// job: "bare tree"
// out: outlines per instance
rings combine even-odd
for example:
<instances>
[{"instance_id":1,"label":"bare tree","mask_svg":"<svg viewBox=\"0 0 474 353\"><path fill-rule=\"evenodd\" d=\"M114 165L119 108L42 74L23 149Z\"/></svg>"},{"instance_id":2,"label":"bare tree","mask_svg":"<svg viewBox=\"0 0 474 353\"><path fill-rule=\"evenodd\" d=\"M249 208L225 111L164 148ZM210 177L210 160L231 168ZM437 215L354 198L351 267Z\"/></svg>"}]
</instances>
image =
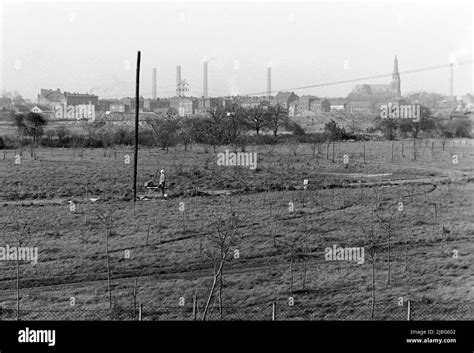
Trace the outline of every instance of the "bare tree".
<instances>
[{"instance_id":1,"label":"bare tree","mask_svg":"<svg viewBox=\"0 0 474 353\"><path fill-rule=\"evenodd\" d=\"M147 124L151 127L156 137L161 148L167 152L169 152L169 147L177 146L178 138L177 136L179 127L177 118L168 114L166 117L159 118L153 119L151 118L147 120Z\"/></svg>"},{"instance_id":2,"label":"bare tree","mask_svg":"<svg viewBox=\"0 0 474 353\"><path fill-rule=\"evenodd\" d=\"M361 225L359 225L365 237L368 252L371 259L372 267L372 299L371 318L374 318L375 312L375 302L376 298L375 296L376 274L376 267L377 249L376 232L374 218L374 211L372 211L371 222L369 229Z\"/></svg>"},{"instance_id":3,"label":"bare tree","mask_svg":"<svg viewBox=\"0 0 474 353\"><path fill-rule=\"evenodd\" d=\"M288 115L286 110L279 105L274 106L276 107L269 107L265 116L266 125L273 133L276 138L279 128L288 124Z\"/></svg>"},{"instance_id":4,"label":"bare tree","mask_svg":"<svg viewBox=\"0 0 474 353\"><path fill-rule=\"evenodd\" d=\"M387 281L387 285L390 285L391 275L391 240L394 230L394 214L389 215L391 216L386 217L380 216L382 215L377 215L378 219L382 229L384 229L387 235L388 257L388 264Z\"/></svg>"},{"instance_id":5,"label":"bare tree","mask_svg":"<svg viewBox=\"0 0 474 353\"><path fill-rule=\"evenodd\" d=\"M310 237L311 239L311 233L308 234L310 235L304 235L300 240L301 245L300 249L301 251L301 255L303 259L303 271L302 286L302 290L306 289L307 269L307 261L310 249L308 243Z\"/></svg>"},{"instance_id":6,"label":"bare tree","mask_svg":"<svg viewBox=\"0 0 474 353\"><path fill-rule=\"evenodd\" d=\"M109 309L113 308L112 307L112 297L110 281L110 270L109 247L109 237L112 233L113 229L114 221L113 211L101 209L98 209L98 217L100 222L105 226L106 230L106 255L107 277L107 282L109 298Z\"/></svg>"},{"instance_id":7,"label":"bare tree","mask_svg":"<svg viewBox=\"0 0 474 353\"><path fill-rule=\"evenodd\" d=\"M227 131L230 142L234 147L235 152L237 152L237 146L242 143L243 135L244 131L248 130L248 124L246 124L246 119L247 115L245 110L236 104L232 104L230 110L226 114L226 121Z\"/></svg>"},{"instance_id":8,"label":"bare tree","mask_svg":"<svg viewBox=\"0 0 474 353\"><path fill-rule=\"evenodd\" d=\"M16 264L16 302L17 314L16 319L19 320L20 314L20 303L21 299L20 294L20 249L24 243L25 235L30 235L30 227L28 223L24 221L21 216L16 213L4 222L3 228L11 228L13 236L18 247L17 249Z\"/></svg>"},{"instance_id":9,"label":"bare tree","mask_svg":"<svg viewBox=\"0 0 474 353\"><path fill-rule=\"evenodd\" d=\"M21 137L25 135L32 137L32 144L30 142L31 156L36 158L35 153L35 148L37 144L38 139L42 137L44 133L44 128L47 124L47 120L42 114L30 112L26 114L21 113L13 114L11 117L15 126L16 126Z\"/></svg>"},{"instance_id":10,"label":"bare tree","mask_svg":"<svg viewBox=\"0 0 474 353\"><path fill-rule=\"evenodd\" d=\"M177 135L178 141L182 143L184 146L184 150L186 151L188 146L189 146L194 142L193 139L194 121L192 118L188 117L182 117L178 119L177 124Z\"/></svg>"},{"instance_id":11,"label":"bare tree","mask_svg":"<svg viewBox=\"0 0 474 353\"><path fill-rule=\"evenodd\" d=\"M134 315L134 319L136 319L137 315L137 304L138 286L138 277L135 278L133 289L132 292L132 303Z\"/></svg>"},{"instance_id":12,"label":"bare tree","mask_svg":"<svg viewBox=\"0 0 474 353\"><path fill-rule=\"evenodd\" d=\"M284 246L287 255L286 255L289 259L289 267L290 275L289 292L291 297L293 295L295 266L296 261L299 257L303 257L303 271L302 288L304 291L306 283L307 265L307 258L308 244L307 246L308 238L305 234L296 234L293 238L288 241L282 243Z\"/></svg>"},{"instance_id":13,"label":"bare tree","mask_svg":"<svg viewBox=\"0 0 474 353\"><path fill-rule=\"evenodd\" d=\"M265 118L266 112L263 108L259 106L259 107L252 108L244 110L244 112L246 116L246 121L247 123L256 133L259 136L260 132L265 125Z\"/></svg>"},{"instance_id":14,"label":"bare tree","mask_svg":"<svg viewBox=\"0 0 474 353\"><path fill-rule=\"evenodd\" d=\"M213 147L214 152L216 152L216 146L220 144L224 144L229 142L228 132L226 127L227 121L227 113L225 109L221 107L215 107L215 108L208 110L209 118L203 119L200 123L196 125L195 129L198 136L198 140L209 145Z\"/></svg>"},{"instance_id":15,"label":"bare tree","mask_svg":"<svg viewBox=\"0 0 474 353\"><path fill-rule=\"evenodd\" d=\"M219 285L219 292L218 296L219 302L219 306L221 318L223 317L223 301L222 297L223 285L223 276L225 264L229 257L229 251L237 242L238 235L237 230L238 219L233 213L232 216L228 218L224 218L214 215L211 221L211 227L215 228L215 233L211 232L208 236L210 247L206 253L206 255L214 262L214 271L213 280L204 310L202 320L205 321L209 310L209 306L213 297L217 285Z\"/></svg>"}]
</instances>

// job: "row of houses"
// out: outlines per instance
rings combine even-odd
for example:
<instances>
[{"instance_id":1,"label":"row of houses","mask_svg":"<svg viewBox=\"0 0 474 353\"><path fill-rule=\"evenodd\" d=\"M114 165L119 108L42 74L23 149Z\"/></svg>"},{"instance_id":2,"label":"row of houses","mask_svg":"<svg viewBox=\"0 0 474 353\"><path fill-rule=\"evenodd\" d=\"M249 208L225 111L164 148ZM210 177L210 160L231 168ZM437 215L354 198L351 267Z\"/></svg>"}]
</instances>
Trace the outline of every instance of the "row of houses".
<instances>
[{"instance_id":1,"label":"row of houses","mask_svg":"<svg viewBox=\"0 0 474 353\"><path fill-rule=\"evenodd\" d=\"M177 97L150 99L141 97L139 101L139 113L159 113L166 114L171 110L182 115L206 115L210 109L217 107L228 107L232 104L236 103L245 108L266 107L278 105L288 110L290 116L308 116L320 113L341 112L348 114L377 114L380 106L372 101L354 101L349 98L322 98L310 95L304 95L300 97L293 92L279 92L274 96L251 97L247 96L206 98L186 97ZM62 106L93 105L96 112L122 113L127 114L136 112L135 98L127 97L119 99L99 99L98 95L79 93L61 92L61 90L41 89L36 106L31 104L26 107L17 104L10 98L0 98L0 110L7 110L32 111L40 113L49 113L54 117L54 110L58 105ZM473 110L474 96L466 95L457 101L458 105L456 111Z\"/></svg>"},{"instance_id":2,"label":"row of houses","mask_svg":"<svg viewBox=\"0 0 474 353\"><path fill-rule=\"evenodd\" d=\"M320 113L325 113L341 111L351 114L361 113L364 114L374 114L377 110L376 104L366 101L354 102L339 98L321 98L314 96L306 95L299 97L292 92L279 92L271 102L272 106L278 104L288 110L290 115L312 115Z\"/></svg>"},{"instance_id":3,"label":"row of houses","mask_svg":"<svg viewBox=\"0 0 474 353\"><path fill-rule=\"evenodd\" d=\"M139 112L166 113L173 110L181 115L205 115L211 108L227 106L235 102L246 108L279 105L288 111L290 115L300 116L341 111L350 114L374 114L378 112L378 105L371 101L354 101L349 99L335 98L320 98L316 96L304 95L300 97L293 92L278 92L275 96L249 97L224 97L210 98L178 97L150 99L142 97L139 101ZM42 88L38 98L38 107L44 111L53 110L58 105L74 106L93 104L97 112L130 113L134 113L136 108L135 98L127 97L120 99L100 99L96 95L88 94L63 92L59 89L53 90Z\"/></svg>"},{"instance_id":4,"label":"row of houses","mask_svg":"<svg viewBox=\"0 0 474 353\"><path fill-rule=\"evenodd\" d=\"M99 97L96 95L79 93L61 92L60 89L53 90L47 89L41 89L39 94L37 98L38 106L46 107L52 110L59 105L61 106L65 105L69 106L86 105L90 104L94 106L96 110L99 108Z\"/></svg>"}]
</instances>

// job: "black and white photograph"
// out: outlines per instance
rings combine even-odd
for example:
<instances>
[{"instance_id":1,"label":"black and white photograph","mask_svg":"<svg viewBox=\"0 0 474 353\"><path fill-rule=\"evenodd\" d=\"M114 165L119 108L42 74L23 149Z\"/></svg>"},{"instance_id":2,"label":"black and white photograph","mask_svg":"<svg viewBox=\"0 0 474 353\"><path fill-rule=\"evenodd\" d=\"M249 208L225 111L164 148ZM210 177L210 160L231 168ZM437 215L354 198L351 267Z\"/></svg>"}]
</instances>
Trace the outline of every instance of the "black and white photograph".
<instances>
[{"instance_id":1,"label":"black and white photograph","mask_svg":"<svg viewBox=\"0 0 474 353\"><path fill-rule=\"evenodd\" d=\"M462 342L474 352L474 341L449 324L463 323L473 331L474 313L474 4L468 1L381 1L186 1L182 2L58 1L0 1L0 325L14 331L0 335L0 352L10 352L3 338L20 349L60 349L61 325L80 323L87 331L100 324L167 326L179 323L199 327L216 321L223 325L238 322L328 324L352 325L426 324L414 327L385 344L420 350L435 346L454 353Z\"/></svg>"}]
</instances>

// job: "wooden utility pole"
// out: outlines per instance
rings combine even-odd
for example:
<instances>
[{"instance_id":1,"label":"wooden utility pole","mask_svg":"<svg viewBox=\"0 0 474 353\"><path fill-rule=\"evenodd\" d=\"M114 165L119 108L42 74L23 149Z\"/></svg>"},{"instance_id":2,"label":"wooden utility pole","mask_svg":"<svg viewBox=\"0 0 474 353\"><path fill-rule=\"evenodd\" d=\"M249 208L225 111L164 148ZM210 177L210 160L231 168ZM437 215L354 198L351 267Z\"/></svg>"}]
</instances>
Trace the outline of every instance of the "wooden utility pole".
<instances>
[{"instance_id":1,"label":"wooden utility pole","mask_svg":"<svg viewBox=\"0 0 474 353\"><path fill-rule=\"evenodd\" d=\"M134 162L134 166L133 189L133 201L135 204L137 197L137 176L138 154L138 139L139 117L139 87L140 69L140 65L141 53L139 50L137 53L136 83L136 96L135 101L136 99L135 116L135 141Z\"/></svg>"}]
</instances>

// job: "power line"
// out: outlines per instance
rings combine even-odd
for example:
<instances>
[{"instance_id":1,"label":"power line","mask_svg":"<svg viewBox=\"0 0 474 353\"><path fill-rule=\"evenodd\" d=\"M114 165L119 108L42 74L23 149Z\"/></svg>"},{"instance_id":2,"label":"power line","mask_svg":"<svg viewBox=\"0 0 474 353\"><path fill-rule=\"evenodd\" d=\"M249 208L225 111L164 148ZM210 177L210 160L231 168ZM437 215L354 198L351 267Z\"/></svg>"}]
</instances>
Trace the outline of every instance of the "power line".
<instances>
[{"instance_id":1,"label":"power line","mask_svg":"<svg viewBox=\"0 0 474 353\"><path fill-rule=\"evenodd\" d=\"M276 90L257 92L253 93L239 94L241 96L247 96L268 95L268 93L276 93L282 91L291 91L305 89L323 87L334 85L370 80L382 78L391 77L393 73L383 74L363 77L345 80L328 82L325 83L309 85L283 89L274 89ZM401 71L400 70L399 74L408 74L434 70L446 68L450 68L454 64L449 63L450 64L445 64L416 69ZM456 63L455 65L459 66L469 64L473 62L471 58L470 60L461 61ZM193 91L193 93L203 93L201 92Z\"/></svg>"},{"instance_id":2,"label":"power line","mask_svg":"<svg viewBox=\"0 0 474 353\"><path fill-rule=\"evenodd\" d=\"M268 93L277 93L281 91L293 91L305 89L324 87L335 85L343 84L375 79L391 77L392 73L391 73L362 77L352 79L328 82L303 86L281 89L276 89L269 92L265 91L242 94L238 94L241 96L249 96L268 95ZM453 64L450 63L446 64L438 65L410 70L400 71L399 75L406 74L410 74L427 71L431 71L441 69L451 68ZM459 66L473 63L472 59L458 62L453 65ZM175 90L173 89L168 90L158 91L157 94L174 94ZM118 94L100 95L99 98L113 98L121 95L120 93ZM189 93L195 94L199 97L203 95L203 92L199 91L189 91ZM152 94L152 91L146 91L141 94L147 96ZM167 86L161 86L157 88L167 88L174 87L174 85ZM132 90L124 89L123 92L127 92ZM213 94L211 91L211 95L216 96L220 96L217 94ZM120 92L123 90L118 90L114 92ZM224 97L228 95L220 95Z\"/></svg>"},{"instance_id":3,"label":"power line","mask_svg":"<svg viewBox=\"0 0 474 353\"><path fill-rule=\"evenodd\" d=\"M384 74L346 80L337 81L329 82L318 84L283 89L273 90L269 92L268 91L253 93L244 94L248 96L259 95L278 92L283 91L289 91L305 89L322 87L341 84L381 78L391 77L392 73L388 74ZM408 70L399 72L399 74L408 74L445 68L450 68L453 64L442 64L444 65L439 65L423 68ZM471 60L462 61L457 63L458 66L468 64L473 62L472 58Z\"/></svg>"}]
</instances>

